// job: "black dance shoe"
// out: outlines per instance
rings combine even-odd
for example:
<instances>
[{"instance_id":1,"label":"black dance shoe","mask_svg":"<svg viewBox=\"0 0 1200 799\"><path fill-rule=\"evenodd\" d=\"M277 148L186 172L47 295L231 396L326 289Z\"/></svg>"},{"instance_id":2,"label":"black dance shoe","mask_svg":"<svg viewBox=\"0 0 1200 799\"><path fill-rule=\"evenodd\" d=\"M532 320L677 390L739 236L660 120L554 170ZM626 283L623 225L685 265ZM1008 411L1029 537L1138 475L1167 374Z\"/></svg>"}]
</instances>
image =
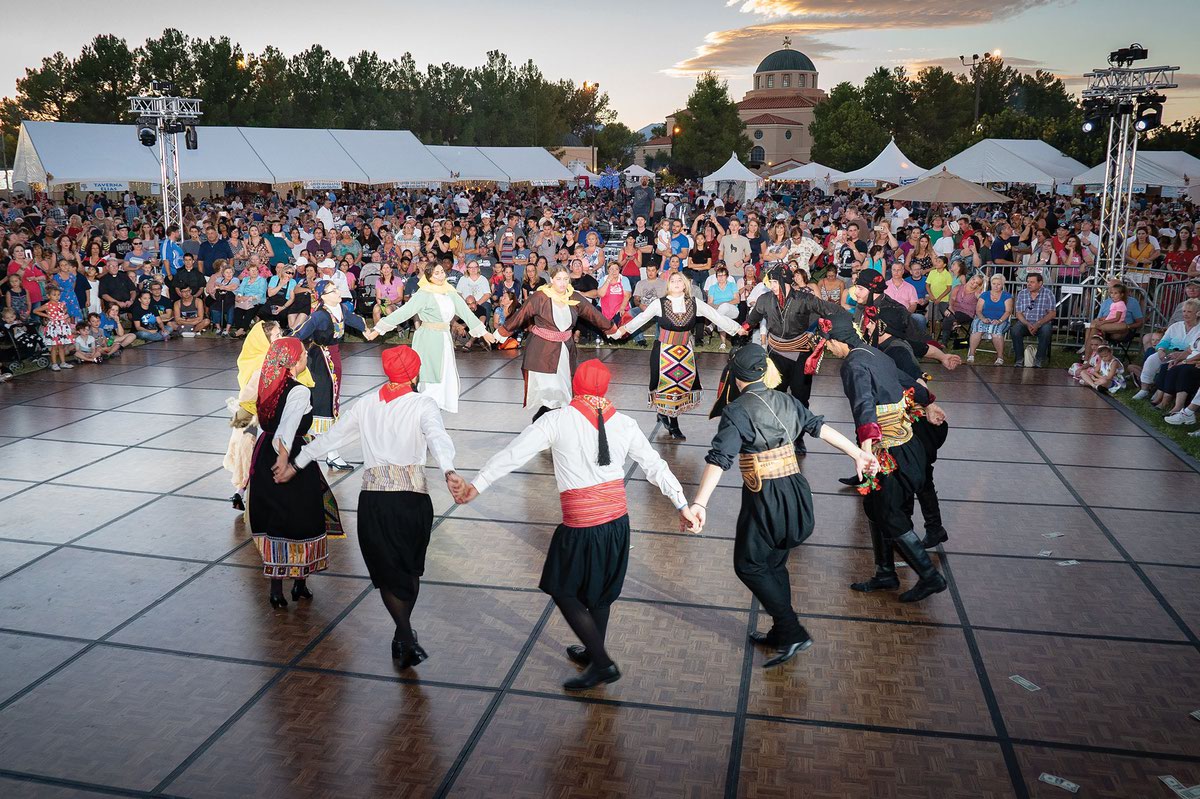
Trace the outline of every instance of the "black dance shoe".
<instances>
[{"instance_id":1,"label":"black dance shoe","mask_svg":"<svg viewBox=\"0 0 1200 799\"><path fill-rule=\"evenodd\" d=\"M899 598L901 602L916 602L947 589L947 582L934 565L930 557L913 531L908 531L895 540L896 547L909 565L913 567L919 577L917 585L901 594Z\"/></svg>"},{"instance_id":2,"label":"black dance shoe","mask_svg":"<svg viewBox=\"0 0 1200 799\"><path fill-rule=\"evenodd\" d=\"M775 642L771 632L764 633L757 631L751 631L748 635L750 641L757 645L770 646L774 646Z\"/></svg>"},{"instance_id":3,"label":"black dance shoe","mask_svg":"<svg viewBox=\"0 0 1200 799\"><path fill-rule=\"evenodd\" d=\"M311 600L313 596L312 592L308 589L307 585L297 582L292 585L291 596L294 601L298 601L303 598L304 599Z\"/></svg>"},{"instance_id":4,"label":"black dance shoe","mask_svg":"<svg viewBox=\"0 0 1200 799\"><path fill-rule=\"evenodd\" d=\"M344 459L340 457L335 459L327 459L326 464L329 468L338 471L352 471L356 468L344 460Z\"/></svg>"},{"instance_id":5,"label":"black dance shoe","mask_svg":"<svg viewBox=\"0 0 1200 799\"><path fill-rule=\"evenodd\" d=\"M243 499L240 494L235 493L235 494L231 496L230 500L232 508L238 511L244 511L245 507Z\"/></svg>"},{"instance_id":6,"label":"black dance shoe","mask_svg":"<svg viewBox=\"0 0 1200 799\"><path fill-rule=\"evenodd\" d=\"M566 654L569 660L578 665L586 667L591 664L591 657L587 652L585 647L581 645L571 645L566 648Z\"/></svg>"},{"instance_id":7,"label":"black dance shoe","mask_svg":"<svg viewBox=\"0 0 1200 799\"><path fill-rule=\"evenodd\" d=\"M585 670L577 677L568 680L563 683L563 688L569 691L580 691L587 690L602 684L612 683L620 679L621 674L617 666L614 662L605 668L598 668L593 664L589 664Z\"/></svg>"},{"instance_id":8,"label":"black dance shoe","mask_svg":"<svg viewBox=\"0 0 1200 799\"><path fill-rule=\"evenodd\" d=\"M890 572L878 571L875 575L867 581L852 583L850 586L852 590L863 592L870 592L884 590L894 590L899 588L900 582L895 572Z\"/></svg>"},{"instance_id":9,"label":"black dance shoe","mask_svg":"<svg viewBox=\"0 0 1200 799\"><path fill-rule=\"evenodd\" d=\"M861 484L862 480L857 476L851 476L849 477L838 478L838 482L844 485L852 487L856 487Z\"/></svg>"},{"instance_id":10,"label":"black dance shoe","mask_svg":"<svg viewBox=\"0 0 1200 799\"><path fill-rule=\"evenodd\" d=\"M674 440L685 441L686 437L681 430L678 419L676 418L670 418L669 431L670 429L670 437Z\"/></svg>"},{"instance_id":11,"label":"black dance shoe","mask_svg":"<svg viewBox=\"0 0 1200 799\"><path fill-rule=\"evenodd\" d=\"M941 574L935 571L932 576L921 578L914 587L900 594L899 600L906 603L919 601L947 589L947 582Z\"/></svg>"},{"instance_id":12,"label":"black dance shoe","mask_svg":"<svg viewBox=\"0 0 1200 799\"><path fill-rule=\"evenodd\" d=\"M418 643L407 644L393 639L391 643L393 660L397 661L396 665L402 670L416 666L428 658L428 655Z\"/></svg>"},{"instance_id":13,"label":"black dance shoe","mask_svg":"<svg viewBox=\"0 0 1200 799\"><path fill-rule=\"evenodd\" d=\"M932 549L942 543L948 541L948 534L944 527L938 526L931 528L927 528L925 537L921 542L923 549Z\"/></svg>"},{"instance_id":14,"label":"black dance shoe","mask_svg":"<svg viewBox=\"0 0 1200 799\"><path fill-rule=\"evenodd\" d=\"M799 653L810 648L814 643L805 630L805 640L779 647L775 656L769 659L763 664L763 668L767 669L775 667L787 662Z\"/></svg>"},{"instance_id":15,"label":"black dance shoe","mask_svg":"<svg viewBox=\"0 0 1200 799\"><path fill-rule=\"evenodd\" d=\"M280 609L288 607L288 600L281 594L271 594L269 598L272 609Z\"/></svg>"}]
</instances>

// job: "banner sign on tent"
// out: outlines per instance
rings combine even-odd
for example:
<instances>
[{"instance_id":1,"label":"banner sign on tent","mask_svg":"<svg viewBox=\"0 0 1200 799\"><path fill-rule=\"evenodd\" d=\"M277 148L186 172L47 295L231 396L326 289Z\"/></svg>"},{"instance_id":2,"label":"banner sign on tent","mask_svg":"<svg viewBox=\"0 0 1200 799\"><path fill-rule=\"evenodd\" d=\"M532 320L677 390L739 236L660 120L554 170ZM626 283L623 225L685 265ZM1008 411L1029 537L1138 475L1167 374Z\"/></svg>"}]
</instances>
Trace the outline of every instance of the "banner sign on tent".
<instances>
[{"instance_id":1,"label":"banner sign on tent","mask_svg":"<svg viewBox=\"0 0 1200 799\"><path fill-rule=\"evenodd\" d=\"M854 188L873 188L877 186L877 181L868 179L858 179L850 181L850 186Z\"/></svg>"},{"instance_id":2,"label":"banner sign on tent","mask_svg":"<svg viewBox=\"0 0 1200 799\"><path fill-rule=\"evenodd\" d=\"M1163 198L1178 198L1183 196L1183 189L1179 187L1163 186L1165 187L1161 187L1161 192L1160 196Z\"/></svg>"},{"instance_id":3,"label":"banner sign on tent","mask_svg":"<svg viewBox=\"0 0 1200 799\"><path fill-rule=\"evenodd\" d=\"M908 185L916 182L920 178L914 177L909 178L902 178L900 185Z\"/></svg>"},{"instance_id":4,"label":"banner sign on tent","mask_svg":"<svg viewBox=\"0 0 1200 799\"><path fill-rule=\"evenodd\" d=\"M1144 194L1147 189L1146 184L1133 184L1132 189L1132 193L1139 194Z\"/></svg>"},{"instance_id":5,"label":"banner sign on tent","mask_svg":"<svg viewBox=\"0 0 1200 799\"><path fill-rule=\"evenodd\" d=\"M83 182L79 183L79 190L85 192L123 192L129 190L129 183L124 181L94 181L92 182Z\"/></svg>"},{"instance_id":6,"label":"banner sign on tent","mask_svg":"<svg viewBox=\"0 0 1200 799\"><path fill-rule=\"evenodd\" d=\"M303 187L308 190L337 190L343 188L343 182L339 181L331 181L314 180L303 182Z\"/></svg>"}]
</instances>

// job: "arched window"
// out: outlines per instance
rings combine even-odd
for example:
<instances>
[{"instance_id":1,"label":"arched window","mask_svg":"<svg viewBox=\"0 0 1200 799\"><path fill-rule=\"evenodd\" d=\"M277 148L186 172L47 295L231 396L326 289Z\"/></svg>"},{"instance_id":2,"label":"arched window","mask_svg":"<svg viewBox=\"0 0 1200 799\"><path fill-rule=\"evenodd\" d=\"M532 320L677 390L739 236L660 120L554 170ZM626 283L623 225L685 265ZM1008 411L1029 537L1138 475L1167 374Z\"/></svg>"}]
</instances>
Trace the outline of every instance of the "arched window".
<instances>
[{"instance_id":1,"label":"arched window","mask_svg":"<svg viewBox=\"0 0 1200 799\"><path fill-rule=\"evenodd\" d=\"M755 130L753 135L756 140L761 140L763 137L763 130Z\"/></svg>"},{"instance_id":2,"label":"arched window","mask_svg":"<svg viewBox=\"0 0 1200 799\"><path fill-rule=\"evenodd\" d=\"M760 77L759 75L755 75L754 83L754 87L756 90L760 88Z\"/></svg>"},{"instance_id":3,"label":"arched window","mask_svg":"<svg viewBox=\"0 0 1200 799\"><path fill-rule=\"evenodd\" d=\"M765 151L763 147L759 146L756 146L752 148L750 159L751 162L760 163L765 160Z\"/></svg>"},{"instance_id":4,"label":"arched window","mask_svg":"<svg viewBox=\"0 0 1200 799\"><path fill-rule=\"evenodd\" d=\"M767 88L769 89L774 88L774 75L767 75Z\"/></svg>"},{"instance_id":5,"label":"arched window","mask_svg":"<svg viewBox=\"0 0 1200 799\"><path fill-rule=\"evenodd\" d=\"M805 88L807 85L807 75L801 73L798 77L798 88ZM814 86L815 88L815 81Z\"/></svg>"},{"instance_id":6,"label":"arched window","mask_svg":"<svg viewBox=\"0 0 1200 799\"><path fill-rule=\"evenodd\" d=\"M782 77L782 88L790 88L791 84L791 74L785 73Z\"/></svg>"}]
</instances>

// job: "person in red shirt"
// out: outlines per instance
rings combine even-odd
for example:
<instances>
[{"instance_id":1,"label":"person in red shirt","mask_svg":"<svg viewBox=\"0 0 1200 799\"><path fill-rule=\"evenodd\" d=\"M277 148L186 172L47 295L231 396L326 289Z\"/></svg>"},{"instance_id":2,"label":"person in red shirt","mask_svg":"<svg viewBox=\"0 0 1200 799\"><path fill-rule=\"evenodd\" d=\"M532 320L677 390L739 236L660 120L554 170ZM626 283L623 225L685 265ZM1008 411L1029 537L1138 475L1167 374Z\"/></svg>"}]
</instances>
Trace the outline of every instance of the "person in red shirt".
<instances>
[{"instance_id":1,"label":"person in red shirt","mask_svg":"<svg viewBox=\"0 0 1200 799\"><path fill-rule=\"evenodd\" d=\"M1170 270L1181 273L1187 273L1191 264L1200 254L1200 250L1193 238L1192 229L1181 225L1176 236L1167 247L1165 253L1167 266Z\"/></svg>"}]
</instances>

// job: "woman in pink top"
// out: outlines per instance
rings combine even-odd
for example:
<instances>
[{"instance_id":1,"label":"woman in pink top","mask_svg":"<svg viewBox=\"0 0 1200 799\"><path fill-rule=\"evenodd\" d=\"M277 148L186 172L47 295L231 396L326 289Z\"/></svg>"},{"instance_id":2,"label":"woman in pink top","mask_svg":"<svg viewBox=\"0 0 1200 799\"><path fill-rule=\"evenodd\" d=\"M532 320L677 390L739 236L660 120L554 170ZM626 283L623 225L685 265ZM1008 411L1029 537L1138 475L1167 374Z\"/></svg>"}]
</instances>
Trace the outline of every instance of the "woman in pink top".
<instances>
[{"instance_id":1,"label":"woman in pink top","mask_svg":"<svg viewBox=\"0 0 1200 799\"><path fill-rule=\"evenodd\" d=\"M949 343L956 332L966 333L975 317L978 300L983 286L982 276L975 274L963 284L956 286L951 290L950 299L950 307L944 313L944 321L942 327L941 341L944 348L948 348Z\"/></svg>"},{"instance_id":2,"label":"woman in pink top","mask_svg":"<svg viewBox=\"0 0 1200 799\"><path fill-rule=\"evenodd\" d=\"M607 264L607 274L599 290L601 313L615 324L621 324L621 318L628 307L630 295L629 280L620 274L620 264L616 260Z\"/></svg>"}]
</instances>

